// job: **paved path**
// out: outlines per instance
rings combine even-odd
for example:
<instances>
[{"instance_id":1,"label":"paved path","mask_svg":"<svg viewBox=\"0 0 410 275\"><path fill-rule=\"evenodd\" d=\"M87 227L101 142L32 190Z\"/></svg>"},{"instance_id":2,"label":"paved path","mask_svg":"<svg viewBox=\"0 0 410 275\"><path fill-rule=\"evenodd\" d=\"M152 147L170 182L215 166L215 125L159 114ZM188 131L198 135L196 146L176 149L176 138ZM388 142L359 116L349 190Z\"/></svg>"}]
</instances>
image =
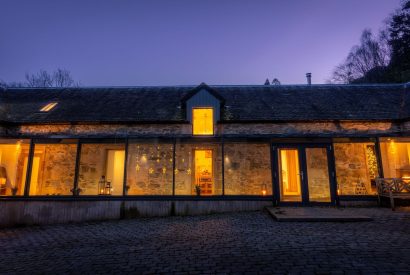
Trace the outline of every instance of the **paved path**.
<instances>
[{"instance_id":1,"label":"paved path","mask_svg":"<svg viewBox=\"0 0 410 275\"><path fill-rule=\"evenodd\" d=\"M369 274L382 273L410 273L410 213L395 213L387 209L356 209L358 213L372 216L376 220L369 222L341 223L291 223L277 222L265 212L253 212L191 217L176 217L141 219L79 224L18 228L0 230L0 273L24 273L28 274L49 273L73 273L77 274L102 273L233 273L287 273L346 274L363 273Z\"/></svg>"}]
</instances>

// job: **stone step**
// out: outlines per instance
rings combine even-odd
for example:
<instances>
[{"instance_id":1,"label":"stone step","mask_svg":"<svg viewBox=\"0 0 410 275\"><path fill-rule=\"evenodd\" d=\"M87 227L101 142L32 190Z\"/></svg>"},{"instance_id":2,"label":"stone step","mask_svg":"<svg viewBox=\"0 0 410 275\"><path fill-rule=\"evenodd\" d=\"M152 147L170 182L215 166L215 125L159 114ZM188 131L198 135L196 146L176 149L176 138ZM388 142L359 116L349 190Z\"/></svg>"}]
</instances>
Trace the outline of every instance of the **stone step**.
<instances>
[{"instance_id":1,"label":"stone step","mask_svg":"<svg viewBox=\"0 0 410 275\"><path fill-rule=\"evenodd\" d=\"M265 209L269 212L272 217L281 222L355 222L372 221L372 218L368 216L360 215L353 213L355 211L351 211L344 209L332 207L266 207Z\"/></svg>"}]
</instances>

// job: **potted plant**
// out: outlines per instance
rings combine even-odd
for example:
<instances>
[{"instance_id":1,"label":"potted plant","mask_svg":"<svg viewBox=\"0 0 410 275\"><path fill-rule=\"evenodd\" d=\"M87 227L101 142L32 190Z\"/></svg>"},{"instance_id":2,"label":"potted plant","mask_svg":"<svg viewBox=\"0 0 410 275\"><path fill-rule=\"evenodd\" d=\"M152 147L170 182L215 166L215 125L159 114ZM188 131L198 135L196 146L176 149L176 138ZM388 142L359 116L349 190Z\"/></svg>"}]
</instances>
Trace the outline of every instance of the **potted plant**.
<instances>
[{"instance_id":1,"label":"potted plant","mask_svg":"<svg viewBox=\"0 0 410 275\"><path fill-rule=\"evenodd\" d=\"M201 194L201 189L200 185L196 184L198 185L195 185L195 191L197 196L200 196Z\"/></svg>"}]
</instances>

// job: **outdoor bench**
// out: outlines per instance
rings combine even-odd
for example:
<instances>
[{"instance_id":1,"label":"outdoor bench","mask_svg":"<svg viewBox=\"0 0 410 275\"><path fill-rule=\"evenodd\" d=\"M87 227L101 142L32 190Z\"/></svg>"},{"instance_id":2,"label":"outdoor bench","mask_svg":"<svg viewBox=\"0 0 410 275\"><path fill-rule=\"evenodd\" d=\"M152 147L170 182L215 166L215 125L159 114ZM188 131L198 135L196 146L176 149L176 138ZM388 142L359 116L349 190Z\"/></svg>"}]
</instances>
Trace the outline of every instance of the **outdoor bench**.
<instances>
[{"instance_id":1,"label":"outdoor bench","mask_svg":"<svg viewBox=\"0 0 410 275\"><path fill-rule=\"evenodd\" d=\"M381 197L388 197L390 200L390 204L393 211L395 207L394 199L410 199L410 179L396 178L377 178L376 183L378 194L378 202L381 206Z\"/></svg>"}]
</instances>

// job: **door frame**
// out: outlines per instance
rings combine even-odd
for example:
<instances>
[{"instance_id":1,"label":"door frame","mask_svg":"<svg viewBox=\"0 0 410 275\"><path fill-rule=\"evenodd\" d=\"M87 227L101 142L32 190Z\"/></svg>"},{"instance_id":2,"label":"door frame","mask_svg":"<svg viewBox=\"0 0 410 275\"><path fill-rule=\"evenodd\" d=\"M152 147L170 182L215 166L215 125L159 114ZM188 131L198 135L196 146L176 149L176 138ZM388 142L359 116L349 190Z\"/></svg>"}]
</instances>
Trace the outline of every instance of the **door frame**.
<instances>
[{"instance_id":1,"label":"door frame","mask_svg":"<svg viewBox=\"0 0 410 275\"><path fill-rule=\"evenodd\" d=\"M301 205L305 206L320 205L337 205L337 192L335 166L334 156L333 152L334 148L332 143L272 143L271 149L272 159L272 165L274 200L279 205ZM330 197L331 198L330 202L309 202L309 193L306 158L306 148L326 148L328 164L328 170ZM302 202L289 202L281 201L280 185L279 178L279 160L278 149L284 149L286 148L298 150L299 164L299 168L303 175L300 175L302 198Z\"/></svg>"}]
</instances>

